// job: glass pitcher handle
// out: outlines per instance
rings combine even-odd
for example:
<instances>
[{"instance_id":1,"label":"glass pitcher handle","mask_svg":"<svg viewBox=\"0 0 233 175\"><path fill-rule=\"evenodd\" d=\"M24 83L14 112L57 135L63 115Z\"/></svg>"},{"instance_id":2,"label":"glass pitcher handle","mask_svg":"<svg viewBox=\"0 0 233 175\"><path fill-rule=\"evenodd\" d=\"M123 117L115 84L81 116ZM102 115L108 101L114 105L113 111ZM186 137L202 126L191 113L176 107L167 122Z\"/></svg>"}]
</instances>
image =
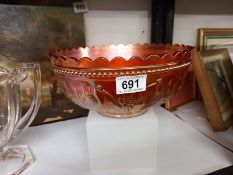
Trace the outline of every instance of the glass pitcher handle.
<instances>
[{"instance_id":1,"label":"glass pitcher handle","mask_svg":"<svg viewBox=\"0 0 233 175\"><path fill-rule=\"evenodd\" d=\"M13 139L21 133L25 129L29 126L35 117L39 109L40 104L41 86L41 78L40 65L37 63L23 63L25 64L21 64L20 69L19 85L20 87L20 83L27 79L28 77L28 73L31 72L33 73L33 93L32 103L30 107L26 113L25 112L24 116L20 116L16 117L19 119L16 122L16 124L13 132L11 138ZM18 108L21 108L20 103L20 102L16 104Z\"/></svg>"}]
</instances>

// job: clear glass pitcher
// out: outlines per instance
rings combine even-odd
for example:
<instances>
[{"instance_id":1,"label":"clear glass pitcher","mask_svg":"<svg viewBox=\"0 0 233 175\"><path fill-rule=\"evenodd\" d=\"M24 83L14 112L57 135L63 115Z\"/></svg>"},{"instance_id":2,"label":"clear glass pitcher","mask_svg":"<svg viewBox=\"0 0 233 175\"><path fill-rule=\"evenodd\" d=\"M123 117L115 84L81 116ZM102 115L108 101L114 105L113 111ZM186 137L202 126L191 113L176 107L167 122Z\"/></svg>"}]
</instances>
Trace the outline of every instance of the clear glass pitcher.
<instances>
[{"instance_id":1,"label":"clear glass pitcher","mask_svg":"<svg viewBox=\"0 0 233 175\"><path fill-rule=\"evenodd\" d=\"M30 125L36 115L38 111L40 102L41 86L41 80L40 67L38 63L23 63L19 67L9 71L4 68L0 67L0 174L3 175L13 174L15 175L19 174L31 164L34 160L34 159L30 151L26 145L16 146L10 146L9 144ZM29 94L32 94L32 102L29 108L26 113L22 115L21 91L21 87L29 78L32 85L32 92Z\"/></svg>"}]
</instances>

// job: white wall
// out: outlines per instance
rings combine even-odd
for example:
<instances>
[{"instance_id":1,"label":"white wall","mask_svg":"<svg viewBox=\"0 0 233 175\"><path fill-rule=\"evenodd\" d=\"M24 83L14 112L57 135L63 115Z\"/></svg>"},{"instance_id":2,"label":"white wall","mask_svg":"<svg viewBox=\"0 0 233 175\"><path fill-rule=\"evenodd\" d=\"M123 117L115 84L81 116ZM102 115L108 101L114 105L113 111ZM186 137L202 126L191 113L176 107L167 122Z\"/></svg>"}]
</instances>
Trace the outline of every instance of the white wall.
<instances>
[{"instance_id":1,"label":"white wall","mask_svg":"<svg viewBox=\"0 0 233 175\"><path fill-rule=\"evenodd\" d=\"M84 15L85 22L86 42L88 46L98 44L118 44L141 43L150 42L150 12L149 8L150 2L149 0L117 0L119 1L113 0L87 0L88 7L90 11Z\"/></svg>"},{"instance_id":2,"label":"white wall","mask_svg":"<svg viewBox=\"0 0 233 175\"><path fill-rule=\"evenodd\" d=\"M184 15L177 15L179 14L175 15L174 24L173 42L176 43L182 43L191 45L195 46L197 41L197 29L200 28L233 28L233 15Z\"/></svg>"},{"instance_id":3,"label":"white wall","mask_svg":"<svg viewBox=\"0 0 233 175\"><path fill-rule=\"evenodd\" d=\"M189 0L176 0L176 5L175 7L176 11L174 21L173 43L182 43L196 46L197 34L197 28L233 28L233 0L197 0L193 1Z\"/></svg>"},{"instance_id":4,"label":"white wall","mask_svg":"<svg viewBox=\"0 0 233 175\"><path fill-rule=\"evenodd\" d=\"M87 45L104 44L117 44L140 43L150 42L150 7L151 1L149 0L87 0L89 12L84 15L86 38ZM196 45L197 31L198 28L211 27L215 28L217 27L222 28L229 27L233 28L233 0L194 0L196 1L188 0L176 0L174 24L173 43Z\"/></svg>"}]
</instances>

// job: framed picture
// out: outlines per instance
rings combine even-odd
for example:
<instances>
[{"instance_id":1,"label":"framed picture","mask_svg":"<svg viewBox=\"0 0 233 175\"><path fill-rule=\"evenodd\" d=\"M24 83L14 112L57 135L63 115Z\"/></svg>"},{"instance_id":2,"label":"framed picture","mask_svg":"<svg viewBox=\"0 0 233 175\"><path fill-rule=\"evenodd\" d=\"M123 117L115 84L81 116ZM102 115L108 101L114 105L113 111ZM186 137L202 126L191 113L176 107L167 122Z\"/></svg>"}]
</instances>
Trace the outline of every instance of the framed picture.
<instances>
[{"instance_id":1,"label":"framed picture","mask_svg":"<svg viewBox=\"0 0 233 175\"><path fill-rule=\"evenodd\" d=\"M199 28L197 34L197 50L201 51L214 49L223 48L228 48L232 61L233 59L233 28ZM196 92L197 99L202 99L199 89L197 87Z\"/></svg>"},{"instance_id":2,"label":"framed picture","mask_svg":"<svg viewBox=\"0 0 233 175\"><path fill-rule=\"evenodd\" d=\"M213 49L215 50L210 50L195 52L193 52L193 65L194 71L199 87L208 115L208 118L212 126L215 131L222 131L233 125L232 124L233 122L233 65L229 54L227 49Z\"/></svg>"},{"instance_id":3,"label":"framed picture","mask_svg":"<svg viewBox=\"0 0 233 175\"><path fill-rule=\"evenodd\" d=\"M35 119L32 124L33 125L41 124L78 117L82 117L88 115L88 110L78 106L65 97L57 85L56 80L50 68L50 61L48 55L50 51L60 48L68 48L80 46L85 46L84 21L83 14L75 14L72 7L37 6L21 5L11 5L1 4L0 7L1 14L0 19L1 24L0 29L0 65L9 69L15 66L15 64L25 62L39 62L40 64L42 76L42 88L40 108ZM23 98L21 99L22 103L23 113L28 109L31 103L31 94L30 94L32 87L29 86L21 92Z\"/></svg>"},{"instance_id":4,"label":"framed picture","mask_svg":"<svg viewBox=\"0 0 233 175\"><path fill-rule=\"evenodd\" d=\"M201 50L205 50L212 49L213 47L217 47L219 46L223 47L225 44L225 46L229 45L233 45L233 28L201 28L199 29L198 30L197 45L197 49L203 51Z\"/></svg>"}]
</instances>

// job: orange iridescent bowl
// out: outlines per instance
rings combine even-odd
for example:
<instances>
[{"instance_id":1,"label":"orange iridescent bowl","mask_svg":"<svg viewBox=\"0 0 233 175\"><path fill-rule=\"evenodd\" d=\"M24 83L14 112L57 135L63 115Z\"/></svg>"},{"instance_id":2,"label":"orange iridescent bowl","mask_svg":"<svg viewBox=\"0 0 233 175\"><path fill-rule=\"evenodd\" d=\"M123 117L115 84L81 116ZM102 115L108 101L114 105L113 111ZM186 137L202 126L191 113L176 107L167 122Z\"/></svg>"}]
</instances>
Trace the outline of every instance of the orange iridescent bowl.
<instances>
[{"instance_id":1,"label":"orange iridescent bowl","mask_svg":"<svg viewBox=\"0 0 233 175\"><path fill-rule=\"evenodd\" d=\"M82 48L77 48L57 50L49 54L51 62L51 67L57 79L59 86L66 96L75 103L82 107L97 111L104 116L116 117L120 118L137 116L142 114L148 110L154 104L159 104L166 99L166 100L176 94L183 84L188 68L191 63L191 51L193 47L185 45L142 44L131 44L129 45L121 45L97 46Z\"/></svg>"}]
</instances>

